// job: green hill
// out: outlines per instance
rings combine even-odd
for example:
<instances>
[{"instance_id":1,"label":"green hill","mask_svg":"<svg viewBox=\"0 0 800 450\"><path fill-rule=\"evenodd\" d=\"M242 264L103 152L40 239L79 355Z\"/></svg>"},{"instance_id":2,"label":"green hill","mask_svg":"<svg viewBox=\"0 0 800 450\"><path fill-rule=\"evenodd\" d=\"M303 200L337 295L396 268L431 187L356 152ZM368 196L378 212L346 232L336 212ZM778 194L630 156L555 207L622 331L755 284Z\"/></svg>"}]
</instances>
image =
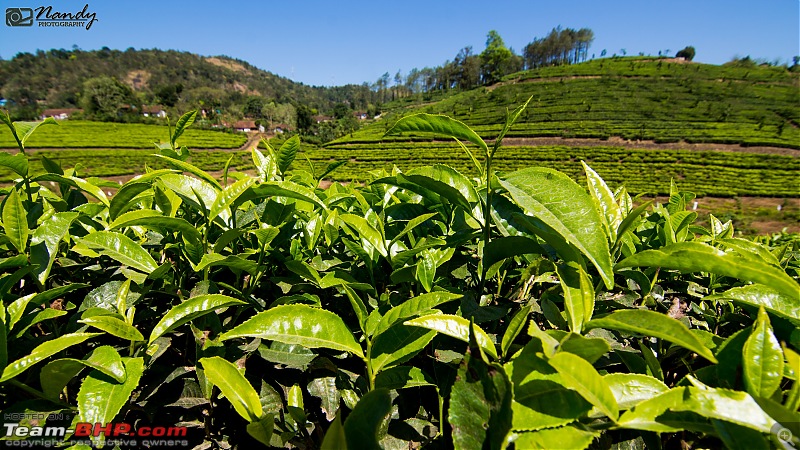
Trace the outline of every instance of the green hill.
<instances>
[{"instance_id":1,"label":"green hill","mask_svg":"<svg viewBox=\"0 0 800 450\"><path fill-rule=\"evenodd\" d=\"M326 111L332 109L334 104L348 100L365 109L373 94L368 87L352 85L329 88L307 86L257 68L244 61L222 56L206 57L186 52L156 50L136 50L132 48L122 51L105 48L96 51L54 49L32 53L20 53L8 60L0 60L0 97L12 101L14 105L36 109L80 107L84 84L87 80L98 77L114 77L132 90L134 104L148 104L161 103L170 106L174 115L203 106L214 108L242 107L249 96L257 96L278 103L300 104Z\"/></svg>"},{"instance_id":2,"label":"green hill","mask_svg":"<svg viewBox=\"0 0 800 450\"><path fill-rule=\"evenodd\" d=\"M738 67L672 62L664 60L619 58L595 60L579 64L546 68L518 73L505 78L501 83L448 96L436 102L421 105L410 99L394 102L394 115L389 115L388 121L400 114L419 112L446 114L470 125L485 138L496 137L507 112L532 96L532 102L509 136L539 136L607 139L613 137L634 140L654 140L658 142L703 142L800 148L800 75L780 67ZM381 136L386 127L386 122L374 125L333 143L370 142Z\"/></svg>"},{"instance_id":3,"label":"green hill","mask_svg":"<svg viewBox=\"0 0 800 450\"><path fill-rule=\"evenodd\" d=\"M504 79L501 83L439 98L425 103L423 98L402 99L389 105L394 108L382 119L328 145L312 155L312 159L347 159L351 162L338 176L366 180L369 170L390 169L395 163L402 171L433 162L444 162L471 175L471 163L455 143L438 141L430 136L381 137L394 121L402 115L420 112L446 114L470 125L486 140L496 137L507 112L531 97L531 104L508 135L496 162L498 170L512 170L531 165L554 167L578 177L582 176L580 161L585 160L608 181L636 193L661 194L671 179L701 195L800 197L800 185L797 181L800 167L800 76L783 68L718 66L649 59L617 58L517 73Z\"/></svg>"}]
</instances>

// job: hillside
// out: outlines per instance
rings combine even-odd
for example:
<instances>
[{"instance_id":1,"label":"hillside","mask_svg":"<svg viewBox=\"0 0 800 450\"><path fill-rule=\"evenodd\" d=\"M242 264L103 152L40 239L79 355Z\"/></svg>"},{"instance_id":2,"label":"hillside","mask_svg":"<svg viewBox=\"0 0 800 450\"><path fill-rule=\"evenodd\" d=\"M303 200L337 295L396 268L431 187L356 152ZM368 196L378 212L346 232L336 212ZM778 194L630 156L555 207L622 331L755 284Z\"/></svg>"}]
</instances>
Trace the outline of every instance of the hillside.
<instances>
[{"instance_id":1,"label":"hillside","mask_svg":"<svg viewBox=\"0 0 800 450\"><path fill-rule=\"evenodd\" d=\"M496 136L507 112L531 97L533 101L509 135L521 137L607 138L618 137L629 140L654 140L658 142L703 142L800 148L800 75L779 67L741 67L672 62L667 60L619 58L595 60L575 65L551 67L514 74L495 85L445 96L433 102L420 104L417 98L410 98L385 105L393 110L386 120L337 141L332 144L372 142L379 138L393 119L414 112L445 114L467 123L484 137L490 139Z\"/></svg>"},{"instance_id":2,"label":"hillside","mask_svg":"<svg viewBox=\"0 0 800 450\"><path fill-rule=\"evenodd\" d=\"M243 61L221 56L205 57L185 52L154 50L136 50L131 48L125 51L105 49L96 51L60 50L39 51L35 54L21 53L9 60L0 60L0 96L23 106L58 108L80 107L80 99L85 80L101 76L114 77L132 89L136 101L141 104L164 103L178 112L203 106L226 108L236 104L240 108L249 96L256 96L278 103L301 104L328 111L335 103L349 100L366 104L370 99L370 90L362 86L345 86L333 88L324 88L308 86L257 68Z\"/></svg>"},{"instance_id":3,"label":"hillside","mask_svg":"<svg viewBox=\"0 0 800 450\"><path fill-rule=\"evenodd\" d=\"M469 124L486 140L496 137L506 113L532 96L531 104L509 133L495 163L498 170L511 170L536 165L557 168L579 179L582 175L581 159L586 161L615 187L623 185L633 193L664 194L663 187L671 179L699 194L724 197L751 196L800 197L800 184L797 180L800 163L800 95L798 74L774 67L738 67L675 63L667 60L619 59L602 60L517 73L497 84L447 96L421 105L411 98L389 104L394 108L384 119L327 145L321 157L351 160L341 174L364 179L368 170L399 168L406 170L438 160L471 174L471 161L455 143L438 141L430 136L382 136L398 117L418 112L445 114Z\"/></svg>"}]
</instances>

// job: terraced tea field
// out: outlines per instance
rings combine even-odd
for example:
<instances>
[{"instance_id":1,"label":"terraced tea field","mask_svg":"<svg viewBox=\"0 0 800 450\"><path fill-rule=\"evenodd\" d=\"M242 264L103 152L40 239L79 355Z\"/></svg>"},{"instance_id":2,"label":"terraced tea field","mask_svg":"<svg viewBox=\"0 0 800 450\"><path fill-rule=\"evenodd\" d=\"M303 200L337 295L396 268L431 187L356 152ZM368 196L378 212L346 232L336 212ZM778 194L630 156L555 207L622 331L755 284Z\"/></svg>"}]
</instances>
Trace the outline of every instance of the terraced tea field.
<instances>
[{"instance_id":1,"label":"terraced tea field","mask_svg":"<svg viewBox=\"0 0 800 450\"><path fill-rule=\"evenodd\" d=\"M169 138L166 125L110 123L68 120L59 122L58 126L48 125L33 135L26 144L26 148L103 148L152 149L154 142L164 142ZM181 144L193 148L214 148L225 149L238 148L246 142L246 136L242 134L235 134L219 131L190 128L181 136ZM16 142L8 129L4 127L0 132L0 148L16 149Z\"/></svg>"}]
</instances>

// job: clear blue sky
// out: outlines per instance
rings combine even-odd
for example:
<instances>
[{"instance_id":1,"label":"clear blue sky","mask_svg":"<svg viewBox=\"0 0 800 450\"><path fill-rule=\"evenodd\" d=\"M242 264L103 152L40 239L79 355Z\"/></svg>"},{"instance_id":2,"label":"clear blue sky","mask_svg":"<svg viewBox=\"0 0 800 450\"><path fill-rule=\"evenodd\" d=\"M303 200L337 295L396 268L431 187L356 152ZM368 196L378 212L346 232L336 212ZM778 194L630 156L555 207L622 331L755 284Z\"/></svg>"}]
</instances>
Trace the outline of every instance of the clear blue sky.
<instances>
[{"instance_id":1,"label":"clear blue sky","mask_svg":"<svg viewBox=\"0 0 800 450\"><path fill-rule=\"evenodd\" d=\"M689 44L697 49L696 61L721 64L738 55L786 62L800 53L800 2L796 0L686 0L662 1L646 0L478 1L468 0L452 2L430 0L382 1L188 1L89 1L89 11L96 12L98 21L88 30L81 28L28 28L0 26L0 57L9 59L17 53L77 46L87 51L107 46L114 49L151 48L184 50L204 55L227 55L247 61L260 68L310 85L337 85L375 81L381 74L439 65L453 58L462 47L471 45L477 54L484 50L487 31L495 29L518 54L532 39L546 35L553 27L592 28L596 37L589 54L607 49L609 56L624 48L631 55L669 50L671 54ZM88 1L65 0L2 0L3 8L48 6L63 12L79 11Z\"/></svg>"}]
</instances>

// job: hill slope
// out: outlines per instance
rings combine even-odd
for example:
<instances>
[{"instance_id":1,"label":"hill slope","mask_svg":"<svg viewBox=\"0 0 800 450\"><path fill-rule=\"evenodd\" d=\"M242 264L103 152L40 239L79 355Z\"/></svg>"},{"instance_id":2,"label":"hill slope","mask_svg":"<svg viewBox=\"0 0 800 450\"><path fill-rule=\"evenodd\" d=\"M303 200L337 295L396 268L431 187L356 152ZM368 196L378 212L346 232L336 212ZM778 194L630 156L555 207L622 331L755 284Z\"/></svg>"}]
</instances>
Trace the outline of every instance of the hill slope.
<instances>
[{"instance_id":1,"label":"hill slope","mask_svg":"<svg viewBox=\"0 0 800 450\"><path fill-rule=\"evenodd\" d=\"M514 74L498 84L448 96L431 104L419 105L410 100L395 102L395 114L387 117L388 123L399 114L418 112L445 114L467 123L486 139L495 138L504 121L506 112L532 97L532 102L509 136L539 136L607 139L614 136L629 140L654 140L658 142L708 142L800 148L800 75L779 67L737 67L678 63L664 60L620 58L596 60L574 65L548 68ZM373 141L385 131L387 122L362 130L335 143Z\"/></svg>"},{"instance_id":2,"label":"hill slope","mask_svg":"<svg viewBox=\"0 0 800 450\"><path fill-rule=\"evenodd\" d=\"M614 188L624 185L631 193L662 194L672 178L683 188L701 195L728 196L800 197L800 128L800 89L800 76L783 68L714 66L699 64L679 64L665 60L605 59L569 66L554 67L515 74L496 85L444 96L438 100L420 104L418 99L406 99L393 103L394 110L383 119L332 143L311 156L322 162L327 159L347 159L351 162L336 175L360 180L369 179L369 170L390 169L395 165L404 171L426 164L445 163L472 177L476 174L467 156L455 143L437 140L429 135L382 136L399 116L421 112L447 114L472 126L484 139L495 139L507 112L532 97L531 104L507 136L494 164L498 170L507 171L536 165L556 168L582 180L582 160L590 164Z\"/></svg>"},{"instance_id":3,"label":"hill slope","mask_svg":"<svg viewBox=\"0 0 800 450\"><path fill-rule=\"evenodd\" d=\"M62 50L39 51L35 54L21 53L9 60L0 60L0 96L18 103L43 104L50 108L78 107L83 84L88 79L101 76L114 77L131 87L143 103L157 102L159 89L169 89L180 83L181 91L176 99L176 111L184 111L197 107L202 102L224 107L234 104L242 105L248 95L256 95L277 103L298 103L326 110L346 99L368 101L370 92L367 87L351 85L333 88L311 87L257 68L245 62L223 56L205 57L185 52L154 50L135 50L131 48L125 51L104 49L96 51Z\"/></svg>"}]
</instances>

